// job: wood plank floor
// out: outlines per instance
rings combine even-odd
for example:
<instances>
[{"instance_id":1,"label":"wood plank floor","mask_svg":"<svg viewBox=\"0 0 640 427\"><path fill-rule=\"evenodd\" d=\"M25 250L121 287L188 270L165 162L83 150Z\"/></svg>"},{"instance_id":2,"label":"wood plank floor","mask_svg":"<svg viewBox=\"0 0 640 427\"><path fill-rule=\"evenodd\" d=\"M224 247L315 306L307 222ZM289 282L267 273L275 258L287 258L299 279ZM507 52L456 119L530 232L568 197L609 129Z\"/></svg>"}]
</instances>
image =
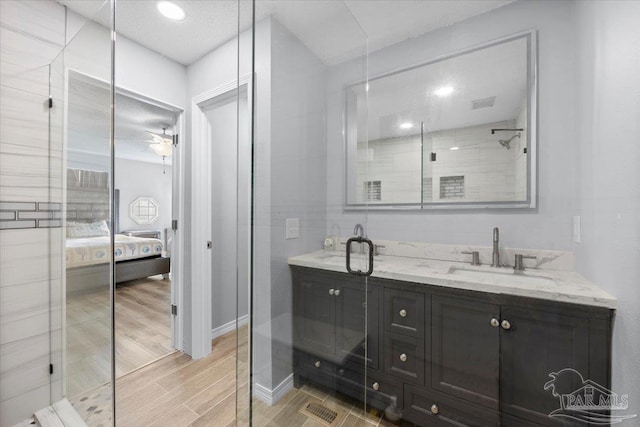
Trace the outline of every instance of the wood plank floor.
<instances>
[{"instance_id":1,"label":"wood plank floor","mask_svg":"<svg viewBox=\"0 0 640 427\"><path fill-rule=\"evenodd\" d=\"M118 426L169 426L173 427L202 426L249 426L248 351L248 327L244 326L212 341L212 351L209 356L195 361L183 353L172 351L170 347L169 283L158 276L128 283L116 288L116 421ZM107 426L111 424L111 386L105 384L109 379L108 292L101 291L77 296L70 300L67 309L68 322L69 380L67 384L80 390L71 403L90 426ZM304 385L301 389L293 389L272 407L257 399L253 399L251 426L264 427L323 427L321 423L298 412L307 401L321 402L328 407L342 410L344 415L338 425L342 427L363 426L391 426L376 409L365 413L361 403L334 392Z\"/></svg>"},{"instance_id":2,"label":"wood plank floor","mask_svg":"<svg viewBox=\"0 0 640 427\"><path fill-rule=\"evenodd\" d=\"M121 376L172 352L170 324L170 282L159 276L153 276L148 278L124 283L116 287L116 376ZM107 288L68 296L66 308L66 365L67 395L73 397L108 382L110 377L110 329L109 292Z\"/></svg>"},{"instance_id":3,"label":"wood plank floor","mask_svg":"<svg viewBox=\"0 0 640 427\"><path fill-rule=\"evenodd\" d=\"M365 426L390 426L395 425L383 419L380 411L373 410L365 412L361 403L335 393L306 385L299 389L292 390L273 406L269 406L257 399L253 399L252 422L249 423L248 365L240 359L246 360L246 354L236 354L236 347L247 349L247 326L240 328L238 338L234 331L212 341L212 353L205 358L195 361L181 353L174 353L158 361L118 379L116 383L116 409L118 426L228 427L233 426L280 427L326 427L298 411L308 401L321 402L327 407L341 409L345 415L338 425L342 427ZM413 426L404 422L403 426ZM236 384L240 385L236 393Z\"/></svg>"}]
</instances>

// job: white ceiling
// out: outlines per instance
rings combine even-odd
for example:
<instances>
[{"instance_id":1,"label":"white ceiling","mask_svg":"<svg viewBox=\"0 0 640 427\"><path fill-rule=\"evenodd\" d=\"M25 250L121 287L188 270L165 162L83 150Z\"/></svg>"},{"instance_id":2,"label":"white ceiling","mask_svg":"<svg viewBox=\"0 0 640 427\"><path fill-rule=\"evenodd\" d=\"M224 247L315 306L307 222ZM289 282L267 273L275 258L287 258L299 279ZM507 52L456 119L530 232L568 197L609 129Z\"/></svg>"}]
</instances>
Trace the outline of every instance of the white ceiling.
<instances>
[{"instance_id":1,"label":"white ceiling","mask_svg":"<svg viewBox=\"0 0 640 427\"><path fill-rule=\"evenodd\" d=\"M328 66L362 55L365 51L367 41L369 53L401 41L466 19L505 5L514 0L345 0L256 0L256 22L271 15L295 35ZM237 34L238 26L242 29L249 28L251 21L251 2L247 0L215 0L211 1L193 0L173 0L187 12L187 20L180 22L171 21L158 14L153 0L117 0L117 10L116 23L117 31L142 45L184 65L190 65ZM100 9L102 0L57 0L75 12L109 26L109 14L108 5Z\"/></svg>"},{"instance_id":2,"label":"white ceiling","mask_svg":"<svg viewBox=\"0 0 640 427\"><path fill-rule=\"evenodd\" d=\"M110 91L100 83L81 76L81 78L70 78L69 85L68 127L68 151L109 157L110 109ZM162 163L162 158L154 153L149 146L153 138L146 132L162 133L165 126L168 130L167 134L171 133L175 120L174 113L160 107L117 93L115 113L115 157L154 163ZM167 164L171 164L171 155L165 159Z\"/></svg>"}]
</instances>

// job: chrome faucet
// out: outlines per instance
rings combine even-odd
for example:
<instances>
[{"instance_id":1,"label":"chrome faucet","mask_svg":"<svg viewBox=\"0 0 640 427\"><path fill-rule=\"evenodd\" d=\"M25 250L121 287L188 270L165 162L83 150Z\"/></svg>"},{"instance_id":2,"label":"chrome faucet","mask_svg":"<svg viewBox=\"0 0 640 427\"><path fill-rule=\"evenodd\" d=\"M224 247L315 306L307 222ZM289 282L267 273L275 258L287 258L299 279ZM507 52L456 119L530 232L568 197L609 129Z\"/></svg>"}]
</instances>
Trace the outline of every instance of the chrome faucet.
<instances>
[{"instance_id":1,"label":"chrome faucet","mask_svg":"<svg viewBox=\"0 0 640 427\"><path fill-rule=\"evenodd\" d=\"M361 224L358 223L354 228L353 234L358 237L362 238L365 237L365 233L364 228ZM359 247L358 252L359 254L363 254L365 253L364 248L364 244L360 243L358 245Z\"/></svg>"},{"instance_id":2,"label":"chrome faucet","mask_svg":"<svg viewBox=\"0 0 640 427\"><path fill-rule=\"evenodd\" d=\"M494 267L499 267L501 266L500 262L499 243L499 230L496 226L493 230L493 245L492 258L492 262L491 266Z\"/></svg>"}]
</instances>

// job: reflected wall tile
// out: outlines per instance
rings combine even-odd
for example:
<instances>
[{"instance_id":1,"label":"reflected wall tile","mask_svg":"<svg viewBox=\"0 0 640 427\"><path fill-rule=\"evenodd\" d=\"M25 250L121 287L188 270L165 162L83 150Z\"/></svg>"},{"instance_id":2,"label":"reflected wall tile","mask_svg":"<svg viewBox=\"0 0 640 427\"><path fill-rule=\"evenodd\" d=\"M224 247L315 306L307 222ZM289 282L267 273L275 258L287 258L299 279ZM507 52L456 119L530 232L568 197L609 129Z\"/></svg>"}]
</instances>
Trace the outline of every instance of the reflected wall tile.
<instances>
[{"instance_id":1,"label":"reflected wall tile","mask_svg":"<svg viewBox=\"0 0 640 427\"><path fill-rule=\"evenodd\" d=\"M0 2L0 25L1 25L43 40L61 47L64 45L65 29L59 24L65 20L65 10L52 2L28 1L4 0Z\"/></svg>"},{"instance_id":2,"label":"reflected wall tile","mask_svg":"<svg viewBox=\"0 0 640 427\"><path fill-rule=\"evenodd\" d=\"M50 229L29 229L27 230L2 230L0 240L0 287L48 280L52 278L60 278L62 271L61 263L50 263L50 256L62 257L62 240L61 232L57 235L50 235Z\"/></svg>"},{"instance_id":3,"label":"reflected wall tile","mask_svg":"<svg viewBox=\"0 0 640 427\"><path fill-rule=\"evenodd\" d=\"M49 357L50 349L49 332L38 335L0 346L0 375L2 375L2 382L0 382L0 401L8 400L27 392L31 389L48 384L50 380L49 367Z\"/></svg>"},{"instance_id":4,"label":"reflected wall tile","mask_svg":"<svg viewBox=\"0 0 640 427\"><path fill-rule=\"evenodd\" d=\"M32 389L11 399L0 401L0 425L5 426L10 426L32 416L34 412L33 408L44 408L50 404L50 386L47 382L47 385L32 388Z\"/></svg>"}]
</instances>

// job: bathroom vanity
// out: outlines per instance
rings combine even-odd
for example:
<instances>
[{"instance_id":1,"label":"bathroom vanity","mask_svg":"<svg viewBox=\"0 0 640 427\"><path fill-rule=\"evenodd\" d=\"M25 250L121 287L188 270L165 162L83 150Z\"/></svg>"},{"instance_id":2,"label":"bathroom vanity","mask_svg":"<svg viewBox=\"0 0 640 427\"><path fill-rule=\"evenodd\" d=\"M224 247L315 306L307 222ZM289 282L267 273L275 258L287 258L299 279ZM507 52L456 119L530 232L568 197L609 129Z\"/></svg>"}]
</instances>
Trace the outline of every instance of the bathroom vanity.
<instances>
[{"instance_id":1,"label":"bathroom vanity","mask_svg":"<svg viewBox=\"0 0 640 427\"><path fill-rule=\"evenodd\" d=\"M474 267L464 263L394 256L377 256L373 276L366 279L345 273L344 254L320 251L289 259L293 280L293 308L294 386L299 387L306 382L323 385L360 400L367 394L367 404L382 409L395 406L406 420L422 425L458 426L462 425L485 426L571 425L567 419L552 418L548 415L561 406L547 383L552 379L551 374L570 367L587 379L609 388L611 380L611 337L616 300L573 272L530 269L516 273L507 268ZM565 387L580 390L582 383L576 374Z\"/></svg>"}]
</instances>

